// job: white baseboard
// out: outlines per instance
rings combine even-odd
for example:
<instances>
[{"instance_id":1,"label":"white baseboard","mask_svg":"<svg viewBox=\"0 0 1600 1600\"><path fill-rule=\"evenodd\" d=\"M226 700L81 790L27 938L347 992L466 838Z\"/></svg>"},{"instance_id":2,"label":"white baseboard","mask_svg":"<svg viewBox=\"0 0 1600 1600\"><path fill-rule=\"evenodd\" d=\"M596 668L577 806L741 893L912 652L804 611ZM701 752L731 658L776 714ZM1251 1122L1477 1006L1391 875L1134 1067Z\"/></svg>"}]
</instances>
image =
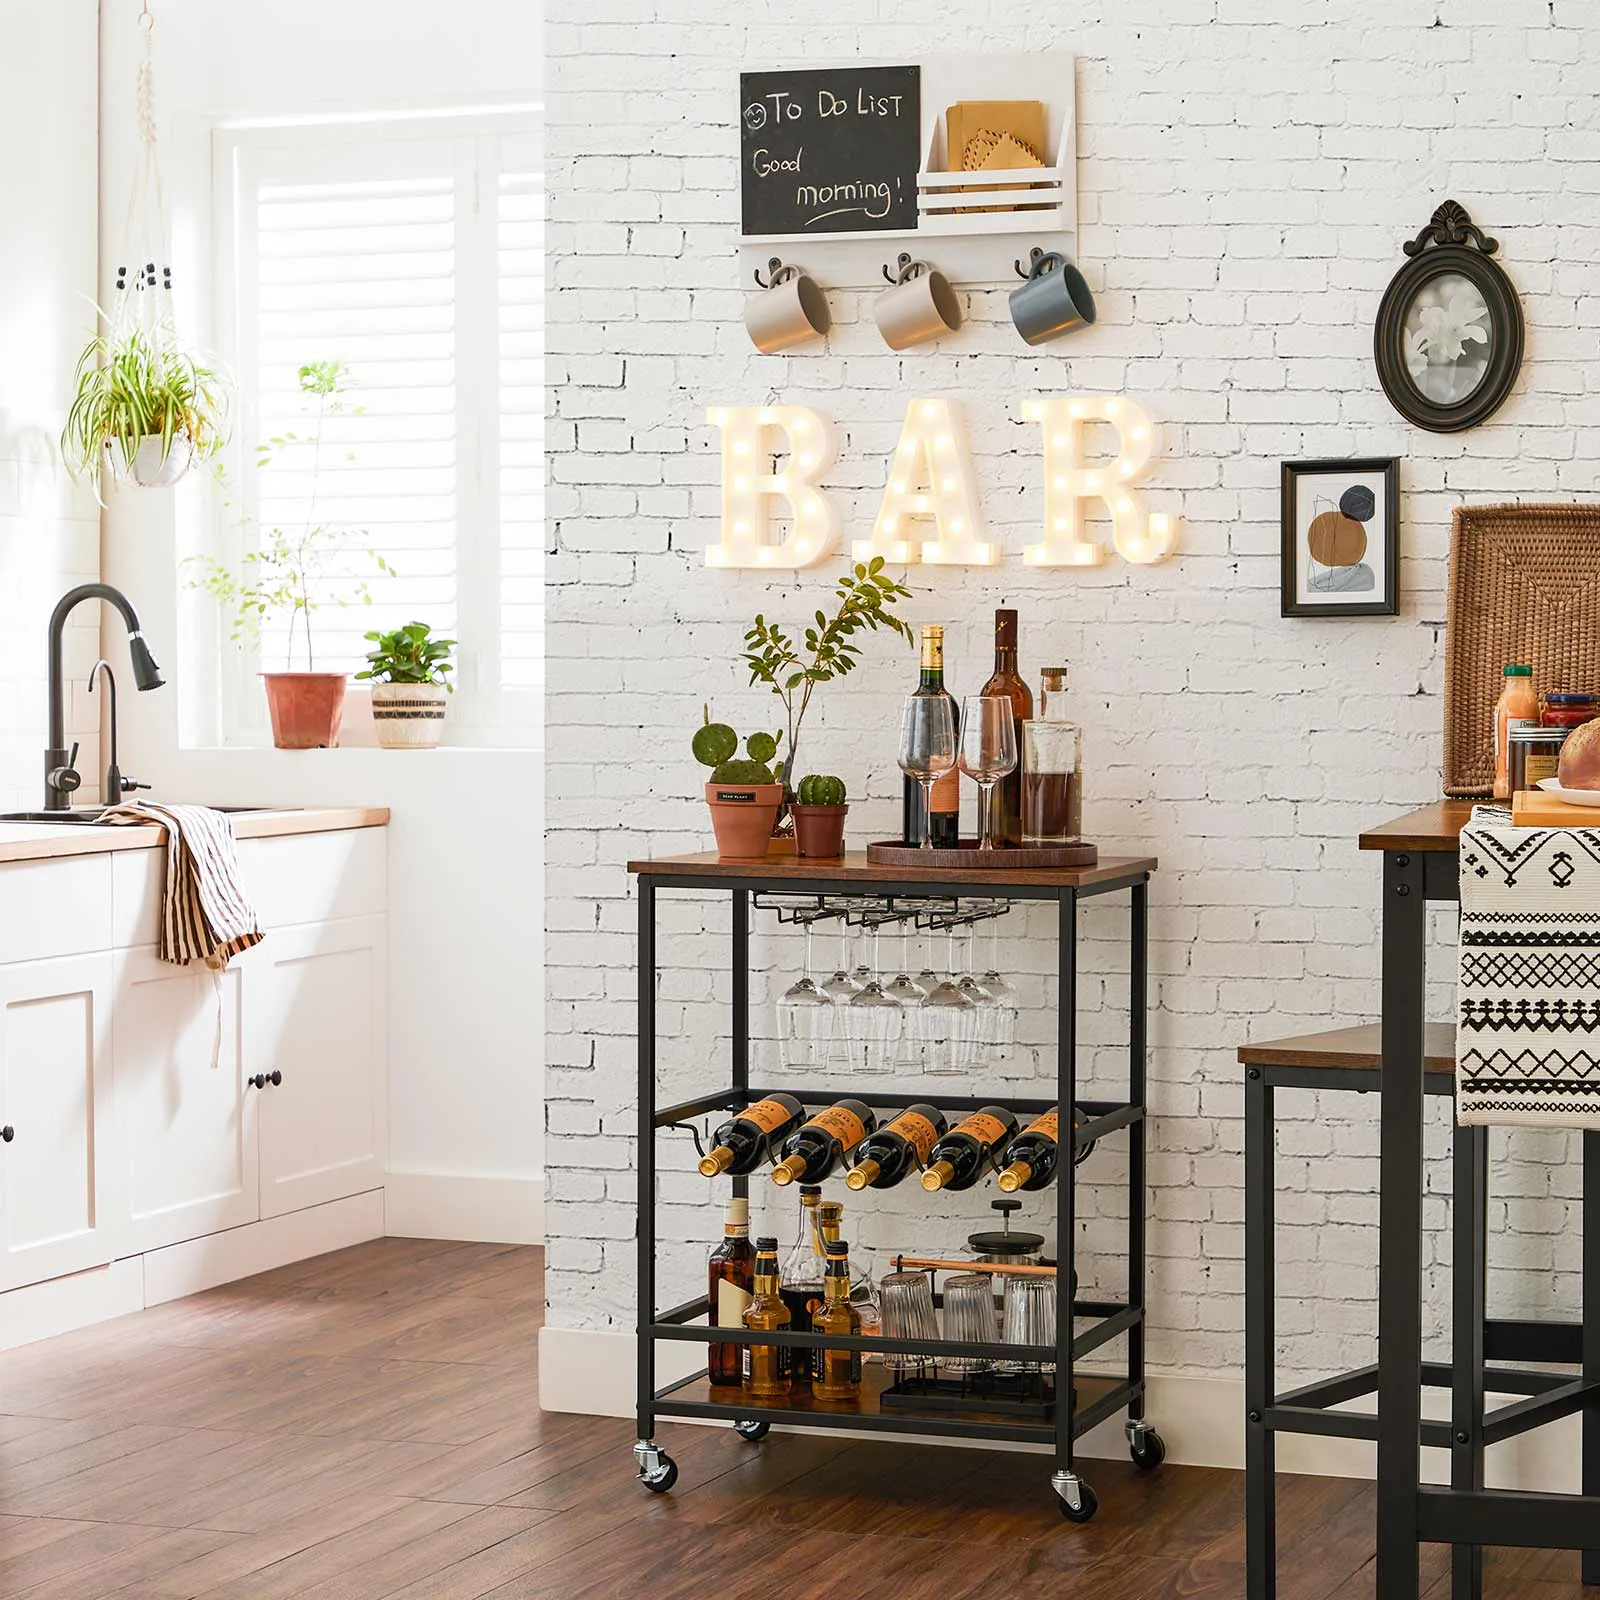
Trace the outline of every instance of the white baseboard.
<instances>
[{"instance_id":1,"label":"white baseboard","mask_svg":"<svg viewBox=\"0 0 1600 1600\"><path fill-rule=\"evenodd\" d=\"M0 1350L7 1350L135 1312L143 1308L143 1258L135 1257L37 1284L21 1287L0 1295Z\"/></svg>"},{"instance_id":2,"label":"white baseboard","mask_svg":"<svg viewBox=\"0 0 1600 1600\"><path fill-rule=\"evenodd\" d=\"M390 1172L385 1179L385 1232L390 1236L516 1244L544 1243L544 1177L486 1177L420 1172Z\"/></svg>"},{"instance_id":3,"label":"white baseboard","mask_svg":"<svg viewBox=\"0 0 1600 1600\"><path fill-rule=\"evenodd\" d=\"M543 1410L617 1417L633 1416L636 1390L636 1342L632 1333L544 1327L539 1342L540 1399ZM1148 1378L1146 1416L1162 1435L1170 1462L1241 1470L1244 1463L1243 1378L1153 1374ZM1490 1487L1576 1493L1579 1489L1580 1419L1573 1417L1490 1449L1486 1475ZM1279 1472L1372 1479L1375 1471L1375 1447L1367 1442L1319 1436L1279 1434L1276 1441ZM704 1367L703 1346L665 1341L658 1345L658 1386ZM1078 1452L1090 1459L1120 1458L1127 1450L1120 1416L1101 1425L1078 1442ZM1440 1484L1450 1481L1447 1452L1423 1450L1424 1480ZM982 1442L976 1448L1043 1449L1048 1447ZM945 1447L972 1448L973 1441L929 1440ZM1495 1405L1513 1397L1495 1397Z\"/></svg>"}]
</instances>

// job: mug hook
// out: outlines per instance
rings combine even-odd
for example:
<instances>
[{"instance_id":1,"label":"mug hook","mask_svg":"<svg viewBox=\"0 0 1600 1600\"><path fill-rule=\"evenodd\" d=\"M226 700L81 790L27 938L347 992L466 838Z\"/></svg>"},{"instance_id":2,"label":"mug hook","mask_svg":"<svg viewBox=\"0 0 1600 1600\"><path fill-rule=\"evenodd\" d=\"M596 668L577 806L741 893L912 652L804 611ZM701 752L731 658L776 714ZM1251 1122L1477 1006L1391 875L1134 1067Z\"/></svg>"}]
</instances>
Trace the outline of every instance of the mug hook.
<instances>
[{"instance_id":1,"label":"mug hook","mask_svg":"<svg viewBox=\"0 0 1600 1600\"><path fill-rule=\"evenodd\" d=\"M799 275L800 269L796 266L784 263L780 257L775 256L769 259L767 266L768 278L763 280L760 267L755 269L753 274L756 284L764 289L770 289L791 278Z\"/></svg>"},{"instance_id":2,"label":"mug hook","mask_svg":"<svg viewBox=\"0 0 1600 1600\"><path fill-rule=\"evenodd\" d=\"M897 256L896 269L892 274L887 264L883 264L881 268L884 279L892 285L900 285L928 270L926 263L916 261L910 253L902 252Z\"/></svg>"}]
</instances>

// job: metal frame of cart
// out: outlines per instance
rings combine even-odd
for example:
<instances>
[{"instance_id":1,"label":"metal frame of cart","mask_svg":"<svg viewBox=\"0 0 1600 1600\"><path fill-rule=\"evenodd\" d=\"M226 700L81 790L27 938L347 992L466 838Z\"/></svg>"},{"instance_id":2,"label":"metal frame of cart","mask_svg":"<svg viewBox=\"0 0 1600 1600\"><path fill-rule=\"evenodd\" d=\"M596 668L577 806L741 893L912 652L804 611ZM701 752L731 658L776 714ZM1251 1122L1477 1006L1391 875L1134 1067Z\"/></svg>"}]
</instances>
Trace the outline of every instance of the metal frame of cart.
<instances>
[{"instance_id":1,"label":"metal frame of cart","mask_svg":"<svg viewBox=\"0 0 1600 1600\"><path fill-rule=\"evenodd\" d=\"M730 1420L745 1438L760 1439L773 1422L919 1436L1003 1440L1054 1446L1052 1485L1068 1520L1086 1523L1098 1509L1095 1493L1075 1467L1074 1440L1125 1407L1130 1450L1136 1465L1159 1466L1165 1446L1145 1417L1145 1266L1148 883L1155 858L1112 859L1088 869L960 871L872 866L859 855L837 862L731 862L707 855L629 863L638 880L638 1441L633 1449L646 1487L663 1493L677 1480L677 1466L653 1438L658 1417ZM751 895L762 892L812 895L835 900L871 896L1054 902L1058 907L1057 1083L1053 1101L1006 1099L1018 1112L1042 1112L1054 1104L1081 1107L1089 1118L1074 1134L1075 1149L1123 1127L1129 1131L1128 1292L1126 1302L1072 1300L1070 1316L1059 1315L1061 1285L1071 1286L1075 1248L1075 1164L1062 1161L1056 1183L1058 1317L1055 1347L760 1332L692 1325L711 1310L704 1295L664 1311L656 1308L655 1140L662 1128L717 1110L741 1108L780 1087L810 1104L827 1103L838 1092L791 1084L752 1087L749 1067L749 954ZM918 1415L907 1409L844 1408L713 1397L704 1371L657 1389L655 1347L657 1340L767 1344L927 1356L1049 1361L1055 1363L1057 1404L1052 1422L991 1416ZM725 891L731 896L732 1040L730 1082L725 1089L676 1104L658 1105L656 1033L656 896L660 890ZM1083 899L1124 891L1130 893L1129 1091L1126 1101L1083 1101L1076 1096L1077 910ZM1075 1378L1076 1363L1122 1334L1127 1338L1126 1376L1119 1380ZM855 1092L874 1109L903 1106L907 1097ZM945 1108L965 1112L985 1103L980 1097L940 1095ZM734 1179L734 1194L748 1194L748 1179ZM1075 1333L1075 1319L1093 1324Z\"/></svg>"}]
</instances>

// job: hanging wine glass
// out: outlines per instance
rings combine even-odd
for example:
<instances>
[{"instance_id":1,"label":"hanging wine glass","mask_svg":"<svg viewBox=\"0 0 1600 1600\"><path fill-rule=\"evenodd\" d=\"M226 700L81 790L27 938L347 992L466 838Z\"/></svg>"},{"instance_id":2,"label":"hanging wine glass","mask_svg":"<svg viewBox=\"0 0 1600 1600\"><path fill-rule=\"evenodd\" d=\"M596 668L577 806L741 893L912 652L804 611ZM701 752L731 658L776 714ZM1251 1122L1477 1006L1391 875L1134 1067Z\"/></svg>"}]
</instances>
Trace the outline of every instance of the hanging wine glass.
<instances>
[{"instance_id":1,"label":"hanging wine glass","mask_svg":"<svg viewBox=\"0 0 1600 1600\"><path fill-rule=\"evenodd\" d=\"M835 1028L835 1009L831 997L824 993L812 977L813 967L814 919L808 918L804 925L804 968L802 977L780 996L776 1005L781 1062L787 1072L823 1068L829 1059Z\"/></svg>"},{"instance_id":2,"label":"hanging wine glass","mask_svg":"<svg viewBox=\"0 0 1600 1600\"><path fill-rule=\"evenodd\" d=\"M894 1065L902 1071L920 1073L926 1070L927 1054L922 1030L920 1010L928 991L909 975L909 923L903 915L899 927L900 960L898 972L885 991L902 1007L902 1024Z\"/></svg>"},{"instance_id":3,"label":"hanging wine glass","mask_svg":"<svg viewBox=\"0 0 1600 1600\"><path fill-rule=\"evenodd\" d=\"M995 1003L988 1019L994 1030L993 1044L1000 1050L1009 1049L1015 1042L1018 1017L1018 990L998 970L998 932L1000 915L989 918L989 961L980 981Z\"/></svg>"},{"instance_id":4,"label":"hanging wine glass","mask_svg":"<svg viewBox=\"0 0 1600 1600\"><path fill-rule=\"evenodd\" d=\"M970 997L962 992L953 970L926 997L919 1011L927 1053L927 1073L935 1075L950 1075L964 1073L970 1065L975 1045L976 1007ZM954 963L953 949L947 958ZM948 928L946 933L953 934L953 928Z\"/></svg>"},{"instance_id":5,"label":"hanging wine glass","mask_svg":"<svg viewBox=\"0 0 1600 1600\"><path fill-rule=\"evenodd\" d=\"M844 1005L843 1012L851 1069L857 1074L884 1074L893 1069L903 1021L901 1004L887 993L880 979L878 945L881 934L881 923L875 923L872 930L873 961L868 983Z\"/></svg>"}]
</instances>

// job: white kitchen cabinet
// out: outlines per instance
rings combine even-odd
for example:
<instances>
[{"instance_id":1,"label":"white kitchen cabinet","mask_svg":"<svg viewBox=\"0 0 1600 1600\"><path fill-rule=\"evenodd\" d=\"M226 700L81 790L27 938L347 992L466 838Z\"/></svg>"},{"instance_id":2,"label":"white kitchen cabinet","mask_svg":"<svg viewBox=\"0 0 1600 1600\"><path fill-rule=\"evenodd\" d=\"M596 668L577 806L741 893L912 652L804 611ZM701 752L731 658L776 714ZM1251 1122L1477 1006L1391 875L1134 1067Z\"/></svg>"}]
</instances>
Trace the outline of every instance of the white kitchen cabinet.
<instances>
[{"instance_id":1,"label":"white kitchen cabinet","mask_svg":"<svg viewBox=\"0 0 1600 1600\"><path fill-rule=\"evenodd\" d=\"M385 1135L386 930L383 916L367 916L302 927L277 928L252 952L243 990L244 1070L248 1080L262 1074L267 1082L257 1091L260 1138L260 1214L264 1218L379 1187L383 1179Z\"/></svg>"},{"instance_id":2,"label":"white kitchen cabinet","mask_svg":"<svg viewBox=\"0 0 1600 1600\"><path fill-rule=\"evenodd\" d=\"M125 1190L115 1152L120 1148L113 1094L111 1015L113 958L103 952L0 965L0 1290L105 1264L115 1257L123 1236Z\"/></svg>"},{"instance_id":3,"label":"white kitchen cabinet","mask_svg":"<svg viewBox=\"0 0 1600 1600\"><path fill-rule=\"evenodd\" d=\"M153 946L118 952L113 1019L117 1093L127 1178L129 1221L124 1253L143 1252L257 1220L259 1204L256 1092L243 1084L242 1022L255 951L246 952L218 976L203 967L178 967L159 960Z\"/></svg>"}]
</instances>

